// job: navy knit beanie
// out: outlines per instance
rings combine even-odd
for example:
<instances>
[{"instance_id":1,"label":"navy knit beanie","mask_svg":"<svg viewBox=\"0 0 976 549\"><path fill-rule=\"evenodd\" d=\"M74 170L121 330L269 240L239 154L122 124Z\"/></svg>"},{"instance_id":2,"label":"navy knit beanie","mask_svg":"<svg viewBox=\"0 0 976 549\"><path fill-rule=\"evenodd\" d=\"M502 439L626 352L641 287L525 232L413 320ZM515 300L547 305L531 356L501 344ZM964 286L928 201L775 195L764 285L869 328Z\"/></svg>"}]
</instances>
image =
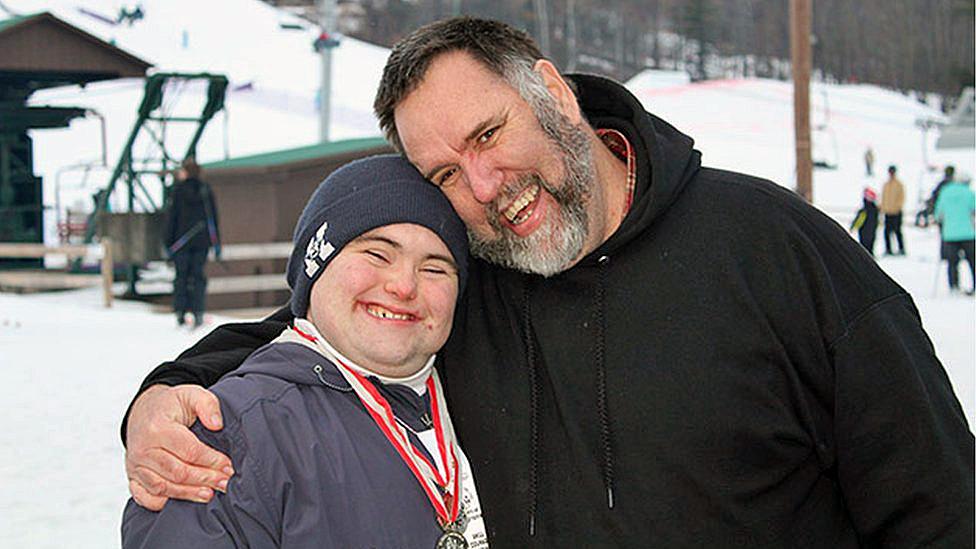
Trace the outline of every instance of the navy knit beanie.
<instances>
[{"instance_id":1,"label":"navy knit beanie","mask_svg":"<svg viewBox=\"0 0 976 549\"><path fill-rule=\"evenodd\" d=\"M358 160L343 166L329 175L311 196L298 221L294 235L294 247L288 263L287 280L292 291L291 310L296 318L305 318L309 305L311 288L331 260L351 241L366 232L389 224L412 223L428 228L443 241L451 253L458 268L459 296L463 290L467 275L468 244L465 227L443 194L423 177L404 157L396 155L381 155Z\"/></svg>"}]
</instances>

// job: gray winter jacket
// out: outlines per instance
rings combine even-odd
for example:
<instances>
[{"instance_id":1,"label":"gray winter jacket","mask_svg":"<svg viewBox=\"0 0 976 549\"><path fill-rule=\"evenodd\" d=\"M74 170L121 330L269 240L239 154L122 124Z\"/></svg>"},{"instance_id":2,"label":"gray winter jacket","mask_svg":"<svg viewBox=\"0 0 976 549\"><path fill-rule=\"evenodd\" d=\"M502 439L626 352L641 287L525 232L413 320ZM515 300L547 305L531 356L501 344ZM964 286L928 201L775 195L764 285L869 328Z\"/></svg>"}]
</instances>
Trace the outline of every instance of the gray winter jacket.
<instances>
[{"instance_id":1,"label":"gray winter jacket","mask_svg":"<svg viewBox=\"0 0 976 549\"><path fill-rule=\"evenodd\" d=\"M160 513L148 511L129 500L123 515L122 544L124 548L172 547L216 549L226 547L357 547L402 548L434 547L440 534L433 508L415 479L335 366L315 351L297 343L273 342L255 352L242 366L211 388L219 398L225 426L220 432L211 432L197 424L192 428L202 441L229 455L237 473L230 480L226 494L218 494L209 504L170 500ZM426 429L420 418L429 408L429 399L403 386L387 386L370 379L390 403L396 416L416 432ZM415 446L424 451L422 443L409 432Z\"/></svg>"}]
</instances>

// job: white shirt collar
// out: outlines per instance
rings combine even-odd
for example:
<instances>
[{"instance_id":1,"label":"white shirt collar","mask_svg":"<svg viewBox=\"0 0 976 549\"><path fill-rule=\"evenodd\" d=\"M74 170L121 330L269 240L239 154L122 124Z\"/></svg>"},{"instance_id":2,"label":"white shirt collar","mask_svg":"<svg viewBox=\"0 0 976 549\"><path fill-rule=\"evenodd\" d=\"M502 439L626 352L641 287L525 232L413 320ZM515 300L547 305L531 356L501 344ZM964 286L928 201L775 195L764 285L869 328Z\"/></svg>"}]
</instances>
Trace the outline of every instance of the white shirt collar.
<instances>
[{"instance_id":1,"label":"white shirt collar","mask_svg":"<svg viewBox=\"0 0 976 549\"><path fill-rule=\"evenodd\" d=\"M329 342L317 329L314 324L306 319L295 319L294 323L299 330L316 338L326 350L347 365L363 375L377 378L385 385L397 384L406 386L413 390L419 395L424 395L427 391L426 383L432 370L436 355L432 355L421 369L409 376L400 378L394 378L381 375L359 365L348 358L332 346Z\"/></svg>"}]
</instances>

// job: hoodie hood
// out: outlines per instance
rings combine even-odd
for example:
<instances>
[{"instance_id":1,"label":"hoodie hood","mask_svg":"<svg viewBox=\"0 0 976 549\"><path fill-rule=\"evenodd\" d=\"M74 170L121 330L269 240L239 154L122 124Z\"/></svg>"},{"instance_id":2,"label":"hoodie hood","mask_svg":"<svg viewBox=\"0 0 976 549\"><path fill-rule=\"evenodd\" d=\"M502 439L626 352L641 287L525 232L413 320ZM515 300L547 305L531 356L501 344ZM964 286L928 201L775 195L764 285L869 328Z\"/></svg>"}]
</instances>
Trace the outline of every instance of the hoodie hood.
<instances>
[{"instance_id":1,"label":"hoodie hood","mask_svg":"<svg viewBox=\"0 0 976 549\"><path fill-rule=\"evenodd\" d=\"M623 86L611 80L596 75L570 74L565 77L576 86L578 99L584 113L593 128L609 128L622 132L632 145L637 160L637 176L634 200L631 209L616 232L609 239L586 258L584 263L615 251L644 230L664 214L701 167L701 153L693 148L694 140L663 120L645 111L644 106Z\"/></svg>"}]
</instances>

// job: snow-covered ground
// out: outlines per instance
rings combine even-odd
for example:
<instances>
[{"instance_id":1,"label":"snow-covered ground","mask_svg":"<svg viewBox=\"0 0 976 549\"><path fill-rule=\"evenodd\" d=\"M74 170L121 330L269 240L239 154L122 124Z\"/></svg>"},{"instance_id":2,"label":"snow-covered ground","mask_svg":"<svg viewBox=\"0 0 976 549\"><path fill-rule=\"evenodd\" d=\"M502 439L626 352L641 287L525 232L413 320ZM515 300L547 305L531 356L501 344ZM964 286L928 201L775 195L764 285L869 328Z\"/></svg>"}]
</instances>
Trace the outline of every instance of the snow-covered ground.
<instances>
[{"instance_id":1,"label":"snow-covered ground","mask_svg":"<svg viewBox=\"0 0 976 549\"><path fill-rule=\"evenodd\" d=\"M127 495L118 432L120 418L141 379L152 367L190 345L202 333L177 330L170 315L155 313L143 304L122 302L105 310L95 289L44 295L0 295L0 367L5 377L0 392L8 420L0 431L0 479L5 493L0 504L0 547L117 547L119 518ZM126 2L110 0L4 0L4 5L28 14L45 9L156 64L158 70L219 71L231 76L227 138L232 155L238 155L308 144L317 136L315 96L319 68L310 46L316 30L282 30L278 21L294 21L255 0L143 0L146 20L131 27L109 25L77 9L112 15ZM933 152L934 133L925 140L913 122L919 116L939 118L938 113L900 94L869 86L814 85L815 157L838 167L815 172L814 203L847 226L867 184L880 191L885 166L896 163L906 187L910 222L919 197L926 195L947 160L970 174L976 172L974 152ZM691 84L672 76L643 75L629 85L646 107L694 137L707 165L760 175L793 186L792 91L788 83L762 80L719 81ZM907 257L879 258L880 265L914 296L928 331L971 423L976 419L976 300L947 293L944 263L938 264L937 233L905 225ZM339 138L378 134L369 108L387 51L346 38L336 51L333 132ZM62 88L34 94L32 104L92 105L108 118L109 152L116 155L129 129L143 85L135 80L92 85L85 90ZM78 187L78 177L65 167L98 155L94 123L81 121L66 129L34 133L37 171L47 177L46 203L53 204L53 183L61 172L63 188ZM223 156L222 122L208 130L200 154L205 161ZM865 177L862 155L869 145L876 151L875 177ZM963 286L972 283L963 272ZM875 251L884 250L880 237Z\"/></svg>"},{"instance_id":2,"label":"snow-covered ground","mask_svg":"<svg viewBox=\"0 0 976 549\"><path fill-rule=\"evenodd\" d=\"M120 515L127 494L118 424L136 388L150 368L192 344L202 333L176 329L171 315L154 313L144 304L118 301L112 309L103 308L99 291L95 289L63 293L25 296L0 293L0 369L4 376L0 398L4 402L7 420L0 431L0 480L5 492L0 504L0 548L101 548L117 546ZM936 264L936 233L905 227L909 257L881 258L880 265L914 296L926 328L951 379L971 426L976 418L975 358L973 338L976 328L973 299L947 293L944 266Z\"/></svg>"}]
</instances>

